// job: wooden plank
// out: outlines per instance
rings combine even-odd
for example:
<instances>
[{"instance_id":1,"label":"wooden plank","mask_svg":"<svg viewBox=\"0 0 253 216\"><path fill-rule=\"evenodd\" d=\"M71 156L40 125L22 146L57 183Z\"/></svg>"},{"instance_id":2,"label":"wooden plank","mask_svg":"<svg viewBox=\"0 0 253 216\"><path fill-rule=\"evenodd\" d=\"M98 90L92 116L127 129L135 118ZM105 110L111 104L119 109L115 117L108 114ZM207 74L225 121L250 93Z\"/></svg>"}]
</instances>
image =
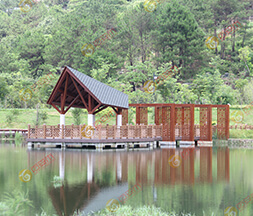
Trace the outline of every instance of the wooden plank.
<instances>
[{"instance_id":1,"label":"wooden plank","mask_svg":"<svg viewBox=\"0 0 253 216\"><path fill-rule=\"evenodd\" d=\"M136 107L136 125L139 124L140 124L140 107Z\"/></svg>"}]
</instances>

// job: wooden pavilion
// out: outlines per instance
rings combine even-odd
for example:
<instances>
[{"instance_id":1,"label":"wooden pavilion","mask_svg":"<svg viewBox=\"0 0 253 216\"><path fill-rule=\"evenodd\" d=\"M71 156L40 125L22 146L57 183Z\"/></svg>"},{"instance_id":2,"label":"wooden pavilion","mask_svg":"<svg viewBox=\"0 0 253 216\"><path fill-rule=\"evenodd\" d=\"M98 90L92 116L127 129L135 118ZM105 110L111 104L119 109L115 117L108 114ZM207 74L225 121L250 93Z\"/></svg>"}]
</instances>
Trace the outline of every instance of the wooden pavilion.
<instances>
[{"instance_id":1,"label":"wooden pavilion","mask_svg":"<svg viewBox=\"0 0 253 216\"><path fill-rule=\"evenodd\" d=\"M28 124L28 138L29 146L33 146L33 143L56 143L61 146L78 145L83 148L87 148L91 147L97 149L111 148L140 147L154 147L158 146L165 147L176 147L176 141L180 141L180 147L194 147L196 142L201 146L212 146L212 137L214 132L217 133L217 139L229 139L229 105L206 105L184 104L128 104L128 96L121 92L82 73L70 67L66 66L63 71L47 102L55 108L60 114L60 124L57 126L46 126L31 128ZM83 135L84 125L65 125L65 113L72 107L88 109L88 125L94 128L88 131L89 137ZM116 114L116 125L110 125L95 127L95 115L110 106ZM136 125L128 125L128 106L136 108ZM155 125L148 125L148 109L154 108L155 118ZM217 109L217 125L212 126L212 117L213 109ZM199 109L199 115L195 120L195 111Z\"/></svg>"},{"instance_id":2,"label":"wooden pavilion","mask_svg":"<svg viewBox=\"0 0 253 216\"><path fill-rule=\"evenodd\" d=\"M72 107L87 109L88 113L88 125L94 126L95 119L95 115L110 106L115 112L117 117L117 125L120 126L122 125L122 109L128 109L128 95L125 94L113 88L90 77L70 67L66 66L63 71L47 102L49 104L53 106L60 114L60 125L65 125L65 113Z\"/></svg>"}]
</instances>

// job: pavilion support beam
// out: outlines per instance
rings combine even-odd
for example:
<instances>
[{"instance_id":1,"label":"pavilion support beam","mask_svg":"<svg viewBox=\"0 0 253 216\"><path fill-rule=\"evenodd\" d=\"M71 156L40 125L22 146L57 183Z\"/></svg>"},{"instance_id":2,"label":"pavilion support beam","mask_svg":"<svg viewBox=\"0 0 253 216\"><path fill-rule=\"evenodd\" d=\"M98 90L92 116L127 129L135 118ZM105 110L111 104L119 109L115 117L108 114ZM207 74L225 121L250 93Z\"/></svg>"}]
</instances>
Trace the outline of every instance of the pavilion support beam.
<instances>
[{"instance_id":1,"label":"pavilion support beam","mask_svg":"<svg viewBox=\"0 0 253 216\"><path fill-rule=\"evenodd\" d=\"M64 113L64 109L66 98L68 84L69 76L69 74L66 74L65 88L64 91L63 96L61 98L61 112Z\"/></svg>"},{"instance_id":2,"label":"pavilion support beam","mask_svg":"<svg viewBox=\"0 0 253 216\"><path fill-rule=\"evenodd\" d=\"M114 107L110 107L116 112L114 113L118 114L118 112Z\"/></svg>"},{"instance_id":3,"label":"pavilion support beam","mask_svg":"<svg viewBox=\"0 0 253 216\"><path fill-rule=\"evenodd\" d=\"M92 112L94 115L95 110L99 108L102 104L100 103L95 107L93 108Z\"/></svg>"},{"instance_id":4,"label":"pavilion support beam","mask_svg":"<svg viewBox=\"0 0 253 216\"><path fill-rule=\"evenodd\" d=\"M67 91L67 94L66 95L71 98L75 98L77 96L73 94L72 94ZM60 89L58 89L58 92L63 93L64 93L64 91ZM82 93L84 90L79 91ZM80 101L81 101L81 97L80 99L77 100Z\"/></svg>"},{"instance_id":5,"label":"pavilion support beam","mask_svg":"<svg viewBox=\"0 0 253 216\"><path fill-rule=\"evenodd\" d=\"M65 75L63 75L58 81L55 87L56 89L60 89L59 88L63 82L67 74ZM50 103L48 104L52 103L57 92L58 91L53 91L53 92L50 97L48 101L46 102L48 103Z\"/></svg>"},{"instance_id":6,"label":"pavilion support beam","mask_svg":"<svg viewBox=\"0 0 253 216\"><path fill-rule=\"evenodd\" d=\"M84 99L81 94L81 93L76 84L73 78L71 77L72 82L73 82L78 93L81 99L87 110L89 110L87 105ZM89 94L89 96L90 96L90 95Z\"/></svg>"},{"instance_id":7,"label":"pavilion support beam","mask_svg":"<svg viewBox=\"0 0 253 216\"><path fill-rule=\"evenodd\" d=\"M79 95L76 96L76 97L70 104L65 111L64 114L67 112L76 101L79 97Z\"/></svg>"},{"instance_id":8,"label":"pavilion support beam","mask_svg":"<svg viewBox=\"0 0 253 216\"><path fill-rule=\"evenodd\" d=\"M96 114L103 110L107 108L109 106L103 105L103 107L93 113L94 114Z\"/></svg>"},{"instance_id":9,"label":"pavilion support beam","mask_svg":"<svg viewBox=\"0 0 253 216\"><path fill-rule=\"evenodd\" d=\"M55 104L50 104L58 111L61 115L61 112Z\"/></svg>"},{"instance_id":10,"label":"pavilion support beam","mask_svg":"<svg viewBox=\"0 0 253 216\"><path fill-rule=\"evenodd\" d=\"M92 112L92 98L90 94L88 96L88 109L89 107L88 111L90 115Z\"/></svg>"}]
</instances>

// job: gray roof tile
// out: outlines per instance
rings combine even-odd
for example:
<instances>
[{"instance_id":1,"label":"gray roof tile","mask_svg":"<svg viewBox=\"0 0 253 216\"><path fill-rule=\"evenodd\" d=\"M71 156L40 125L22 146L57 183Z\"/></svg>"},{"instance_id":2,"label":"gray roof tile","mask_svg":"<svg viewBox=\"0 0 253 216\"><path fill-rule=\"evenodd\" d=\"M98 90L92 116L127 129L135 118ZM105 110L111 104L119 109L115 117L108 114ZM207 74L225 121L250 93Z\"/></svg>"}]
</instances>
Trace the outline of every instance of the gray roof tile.
<instances>
[{"instance_id":1,"label":"gray roof tile","mask_svg":"<svg viewBox=\"0 0 253 216\"><path fill-rule=\"evenodd\" d=\"M97 99L101 101L102 104L108 105L125 108L129 108L128 103L128 95L113 88L107 85L88 76L68 66L66 67L85 85L94 95Z\"/></svg>"}]
</instances>

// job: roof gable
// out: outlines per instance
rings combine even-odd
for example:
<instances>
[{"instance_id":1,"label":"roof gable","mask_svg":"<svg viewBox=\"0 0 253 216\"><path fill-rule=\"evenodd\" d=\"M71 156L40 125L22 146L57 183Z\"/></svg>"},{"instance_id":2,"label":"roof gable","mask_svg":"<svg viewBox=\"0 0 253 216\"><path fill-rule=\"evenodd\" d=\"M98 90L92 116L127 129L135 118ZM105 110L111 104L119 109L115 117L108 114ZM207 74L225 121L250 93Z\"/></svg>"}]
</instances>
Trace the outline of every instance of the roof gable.
<instances>
[{"instance_id":1,"label":"roof gable","mask_svg":"<svg viewBox=\"0 0 253 216\"><path fill-rule=\"evenodd\" d=\"M89 90L102 104L119 107L124 108L128 108L128 95L115 89L111 87L80 72L68 66L67 67L80 82L89 89Z\"/></svg>"}]
</instances>

